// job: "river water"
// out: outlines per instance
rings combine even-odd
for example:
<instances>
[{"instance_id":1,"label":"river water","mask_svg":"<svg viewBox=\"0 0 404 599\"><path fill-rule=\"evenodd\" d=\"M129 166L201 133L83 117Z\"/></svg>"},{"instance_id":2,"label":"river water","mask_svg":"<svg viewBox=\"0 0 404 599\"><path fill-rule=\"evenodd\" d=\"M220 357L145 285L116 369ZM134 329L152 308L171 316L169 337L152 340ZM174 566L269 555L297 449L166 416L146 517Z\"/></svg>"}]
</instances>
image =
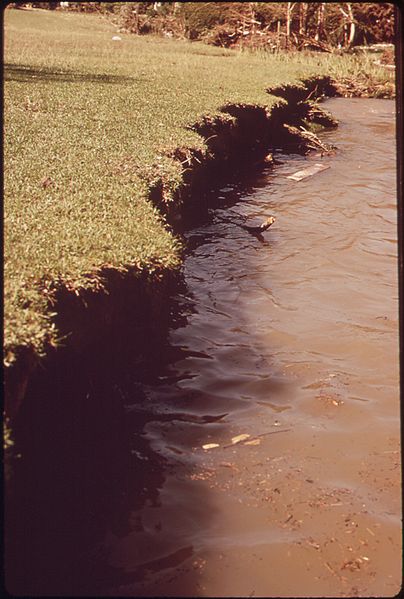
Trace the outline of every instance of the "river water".
<instances>
[{"instance_id":1,"label":"river water","mask_svg":"<svg viewBox=\"0 0 404 599\"><path fill-rule=\"evenodd\" d=\"M163 370L143 386L148 413L142 439L158 459L158 476L144 478L144 499L133 506L128 528L108 533L106 543L109 566L119 573L111 593L120 595L207 596L393 596L401 585L401 500L396 183L395 105L389 100L333 99L324 104L340 121L339 128L322 136L338 146L335 156L277 156L275 165L218 191L218 204L204 224L186 233L189 249L183 268L187 289L178 299L181 313L170 333L170 351ZM238 226L241 221L260 222L271 213L277 220L259 239ZM289 179L288 175L319 161L331 168L299 182ZM145 465L155 472L150 455L134 449Z\"/></svg>"}]
</instances>

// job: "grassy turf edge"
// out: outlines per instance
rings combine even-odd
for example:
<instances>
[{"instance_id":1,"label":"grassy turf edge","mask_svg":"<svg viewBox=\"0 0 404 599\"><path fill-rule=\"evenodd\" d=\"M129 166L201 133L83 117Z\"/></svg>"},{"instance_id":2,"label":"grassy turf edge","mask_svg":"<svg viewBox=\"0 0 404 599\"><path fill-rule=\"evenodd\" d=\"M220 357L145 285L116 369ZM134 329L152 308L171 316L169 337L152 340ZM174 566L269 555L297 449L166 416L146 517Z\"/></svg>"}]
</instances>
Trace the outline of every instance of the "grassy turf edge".
<instances>
[{"instance_id":1,"label":"grassy turf edge","mask_svg":"<svg viewBox=\"0 0 404 599\"><path fill-rule=\"evenodd\" d=\"M158 290L167 277L167 271L175 272L181 264L181 247L178 242L176 258L168 268L151 263L142 267L133 264L105 265L84 274L73 282L51 277L38 282L40 302L34 314L40 321L41 337L15 344L5 344L6 386L5 412L14 418L23 400L29 379L37 367L57 348L73 346L84 355L91 345L95 330L100 328L93 320L101 315L96 309L91 315L91 306L95 305L93 300L101 295L105 298L102 321L104 326L109 314L114 311L111 293L112 283L118 277L124 278L139 290L147 284L161 300L158 309L153 312L156 318L164 313L164 300ZM325 85L329 85L329 79L318 77L290 86L285 86L279 95L290 96L288 102L281 98L272 108L246 104L223 106L221 113L204 117L192 127L204 140L204 149L179 147L165 157L171 164L167 172L163 170L147 182L149 198L164 215L174 231L181 222L184 210L192 200L195 190L202 188L207 180L211 181L217 171L232 167L237 159L247 160L258 154L265 155L272 137L279 135L279 127L288 120L294 101L308 94L322 95ZM78 311L71 306L79 304L87 307L85 319L77 317ZM114 327L125 327L125 317L120 321L114 319ZM30 308L29 288L25 305Z\"/></svg>"},{"instance_id":2,"label":"grassy turf edge","mask_svg":"<svg viewBox=\"0 0 404 599\"><path fill-rule=\"evenodd\" d=\"M308 97L312 99L338 94L335 83L330 77L318 76L278 88L266 90L278 98L271 107L247 104L225 105L218 114L204 117L191 127L203 138L203 148L179 147L164 156L163 165L167 166L149 177L145 174L146 193L171 226L173 233L178 228L197 191L204 188L206 181L215 177L216 172L232 168L238 160L252 160L259 156L264 156L271 146L288 143L280 139L285 132L284 125L292 122L297 103ZM84 355L94 345L91 331L100 330L95 321L97 310L91 315L92 299L103 296L106 316L114 311L111 290L112 281L118 276L137 287L139 294L145 285L150 290L160 299L152 314L156 321L153 326L166 316L164 296L159 289L166 288L167 273L177 271L181 263L181 244L177 243L175 256L170 265L166 266L151 263L143 266L131 264L103 265L73 281L50 278L41 282L40 305L35 315L40 321L41 338L5 345L6 385L5 413L12 418L16 415L24 397L29 380L36 368L57 348L73 347ZM75 319L75 311L68 307L78 303L86 307L86 319ZM125 319L123 311L118 319L110 319L114 327L125 328ZM85 320L92 325L83 328ZM80 344L74 342L80 337Z\"/></svg>"}]
</instances>

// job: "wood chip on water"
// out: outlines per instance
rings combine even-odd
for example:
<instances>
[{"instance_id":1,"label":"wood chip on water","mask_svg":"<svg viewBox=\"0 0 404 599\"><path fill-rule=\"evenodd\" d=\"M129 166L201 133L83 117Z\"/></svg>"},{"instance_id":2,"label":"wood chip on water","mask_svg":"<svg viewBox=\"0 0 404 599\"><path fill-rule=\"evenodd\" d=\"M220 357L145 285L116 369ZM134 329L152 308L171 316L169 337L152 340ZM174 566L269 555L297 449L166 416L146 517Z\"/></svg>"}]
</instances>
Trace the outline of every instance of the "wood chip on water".
<instances>
[{"instance_id":1,"label":"wood chip on water","mask_svg":"<svg viewBox=\"0 0 404 599\"><path fill-rule=\"evenodd\" d=\"M242 443L245 445L259 445L259 438L277 433L289 432L292 429L283 429L281 430L270 431L263 433L259 434L254 437L248 442L245 441L252 436L248 434L243 434L236 436L231 439L231 443L223 446L223 450L234 446L235 444Z\"/></svg>"},{"instance_id":2,"label":"wood chip on water","mask_svg":"<svg viewBox=\"0 0 404 599\"><path fill-rule=\"evenodd\" d=\"M310 538L306 540L306 543L317 550L321 549L320 548L320 545L317 543L311 538Z\"/></svg>"},{"instance_id":3,"label":"wood chip on water","mask_svg":"<svg viewBox=\"0 0 404 599\"><path fill-rule=\"evenodd\" d=\"M220 445L215 443L210 443L202 446L203 449L206 450L212 449L215 448L220 447Z\"/></svg>"},{"instance_id":4,"label":"wood chip on water","mask_svg":"<svg viewBox=\"0 0 404 599\"><path fill-rule=\"evenodd\" d=\"M245 445L251 445L255 446L260 444L261 442L261 440L259 439L253 439L249 441L247 441L246 440Z\"/></svg>"},{"instance_id":5,"label":"wood chip on water","mask_svg":"<svg viewBox=\"0 0 404 599\"><path fill-rule=\"evenodd\" d=\"M251 436L248 434L241 434L236 436L231 439L231 442L233 445L241 442L246 440Z\"/></svg>"},{"instance_id":6,"label":"wood chip on water","mask_svg":"<svg viewBox=\"0 0 404 599\"><path fill-rule=\"evenodd\" d=\"M321 163L315 163L315 164L305 169L299 171L286 177L290 179L296 181L300 181L306 178L324 170L330 168L330 165L326 165Z\"/></svg>"}]
</instances>

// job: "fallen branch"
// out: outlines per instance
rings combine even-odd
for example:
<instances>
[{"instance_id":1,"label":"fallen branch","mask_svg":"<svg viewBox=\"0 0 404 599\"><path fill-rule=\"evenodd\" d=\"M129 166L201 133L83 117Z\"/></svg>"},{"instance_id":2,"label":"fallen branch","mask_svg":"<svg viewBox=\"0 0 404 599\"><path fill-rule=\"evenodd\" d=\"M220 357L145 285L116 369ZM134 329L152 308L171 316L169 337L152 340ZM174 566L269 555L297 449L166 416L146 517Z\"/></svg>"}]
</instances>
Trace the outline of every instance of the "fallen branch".
<instances>
[{"instance_id":1,"label":"fallen branch","mask_svg":"<svg viewBox=\"0 0 404 599\"><path fill-rule=\"evenodd\" d=\"M319 149L326 153L330 152L331 150L335 149L335 146L321 142L319 138L313 133L309 131L302 126L300 126L300 128L303 133L303 137L309 141L310 143L314 145L316 149Z\"/></svg>"}]
</instances>

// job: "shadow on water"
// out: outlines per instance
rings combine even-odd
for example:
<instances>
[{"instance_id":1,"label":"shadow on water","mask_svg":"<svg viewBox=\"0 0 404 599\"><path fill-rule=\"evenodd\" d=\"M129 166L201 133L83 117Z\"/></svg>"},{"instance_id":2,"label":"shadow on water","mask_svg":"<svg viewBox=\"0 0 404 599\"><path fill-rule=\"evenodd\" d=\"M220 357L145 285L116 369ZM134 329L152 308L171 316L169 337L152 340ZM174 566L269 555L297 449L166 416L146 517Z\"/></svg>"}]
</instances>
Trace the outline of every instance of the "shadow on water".
<instances>
[{"instance_id":1,"label":"shadow on water","mask_svg":"<svg viewBox=\"0 0 404 599\"><path fill-rule=\"evenodd\" d=\"M114 593L119 588L134 595L147 593L147 578L154 573L165 573L174 568L186 572L186 577L178 582L176 588L182 596L199 596L198 575L188 563L194 553L192 541L214 515L206 489L198 488L197 500L191 493L182 495L183 508L194 501L203 506L196 516L193 534L176 532L175 526L159 536L158 526L165 527L165 522L156 524L156 530L147 536L147 543L154 548L142 556L145 529L141 514L146 506L159 511L160 494L169 475L179 478L191 477L195 465L191 447L201 447L210 430L223 430L226 426L228 402L203 390L182 388L181 382L196 375L175 366L189 359L213 359L205 353L170 343L168 331L163 331L161 345L150 360L138 367L135 352L127 347L116 357L114 348L92 354L88 362L66 349L59 350L31 382L15 426L15 455L13 475L6 501L6 584L9 592L20 595L55 594L65 596ZM187 236L189 254L208 240L209 233L203 230L203 223L210 224L219 207L227 209L262 185L267 184L268 175L259 176L262 168L258 167L234 180L230 187L214 193L208 198L201 228L194 232L190 221ZM185 327L190 316L199 310L182 279L170 296L170 331ZM111 536L116 545L128 538L133 539L122 566L111 561ZM147 430L149 426L157 430L157 445Z\"/></svg>"},{"instance_id":2,"label":"shadow on water","mask_svg":"<svg viewBox=\"0 0 404 599\"><path fill-rule=\"evenodd\" d=\"M86 82L91 83L126 84L131 84L136 82L135 78L125 76L87 73L82 73L74 71L57 71L43 66L35 68L31 65L25 65L9 63L4 63L4 77L5 81L33 82L43 82L80 83Z\"/></svg>"},{"instance_id":3,"label":"shadow on water","mask_svg":"<svg viewBox=\"0 0 404 599\"><path fill-rule=\"evenodd\" d=\"M148 407L143 382L155 378L155 369L159 370L159 355L165 354L164 347L155 353L155 363L136 367L128 349L118 368L112 367L107 354L94 355L91 362L84 364L82 358L65 349L58 351L30 383L25 400L14 426L15 453L11 478L5 502L5 558L6 588L10 593L18 595L54 595L70 596L105 593L115 585L139 583L148 572L178 565L192 554L191 546L126 570L108 565L108 549L104 542L106 533L119 539L139 530L139 523L132 514L146 505L159 506L159 494L172 463L152 447L144 432L145 426L153 420L168 421L187 417L183 414L157 413ZM174 298L172 305L173 321L179 324L184 318L176 310ZM188 582L185 594L193 595L192 583ZM208 498L200 497L207 504Z\"/></svg>"},{"instance_id":4,"label":"shadow on water","mask_svg":"<svg viewBox=\"0 0 404 599\"><path fill-rule=\"evenodd\" d=\"M214 173L212 186L207 188L198 198L197 202L191 202L183 207L183 221L176 225L180 232L185 234L194 228L198 229L202 226L211 222L217 209L230 209L243 198L247 198L259 188L268 185L268 170L262 160L251 162L251 157L233 168L229 166L220 173ZM230 210L227 217L228 223L234 222L234 214ZM186 251L193 250L195 245L188 245L193 236L187 239ZM281 158L274 159L274 164L281 164ZM205 242L202 237L200 243ZM239 215L239 222L242 222ZM196 237L200 237L199 232Z\"/></svg>"},{"instance_id":5,"label":"shadow on water","mask_svg":"<svg viewBox=\"0 0 404 599\"><path fill-rule=\"evenodd\" d=\"M167 426L175 436L177 429L188 429L193 443L200 446L206 437L205 427L225 427L225 413L206 414L202 408L207 399L211 407L216 401L215 397L207 397L204 391L181 389L174 365L189 358L210 359L203 353L170 344L166 331L162 345L152 362L138 366L130 348L125 348L119 358L110 359L112 351L96 354L87 362L67 349L60 349L32 380L14 428L15 439L13 473L5 503L5 568L7 590L18 595L58 594L64 596L107 593L116 588L138 588L149 574L176 568L193 556L193 544L171 539L172 551L159 550L159 534L154 535L155 557L127 567L112 566L106 537L111 535L118 540L138 533L141 551L143 524L137 515L145 506L158 507L160 493L169 472L192 474L193 462L188 447L178 444L167 452L155 449L145 431L148 425ZM188 317L197 310L183 280L178 282L171 298L171 330L186 326ZM241 194L248 194L248 182L234 185L218 202L223 207L232 205ZM200 593L190 567L181 590L182 595L196 596ZM198 516L198 526L203 526L203 519L210 518L209 497L199 489L198 500L204 508ZM207 240L190 235L188 252ZM205 217L208 222L213 214L207 211ZM181 370L180 380L188 376ZM216 407L220 412L220 397Z\"/></svg>"}]
</instances>

